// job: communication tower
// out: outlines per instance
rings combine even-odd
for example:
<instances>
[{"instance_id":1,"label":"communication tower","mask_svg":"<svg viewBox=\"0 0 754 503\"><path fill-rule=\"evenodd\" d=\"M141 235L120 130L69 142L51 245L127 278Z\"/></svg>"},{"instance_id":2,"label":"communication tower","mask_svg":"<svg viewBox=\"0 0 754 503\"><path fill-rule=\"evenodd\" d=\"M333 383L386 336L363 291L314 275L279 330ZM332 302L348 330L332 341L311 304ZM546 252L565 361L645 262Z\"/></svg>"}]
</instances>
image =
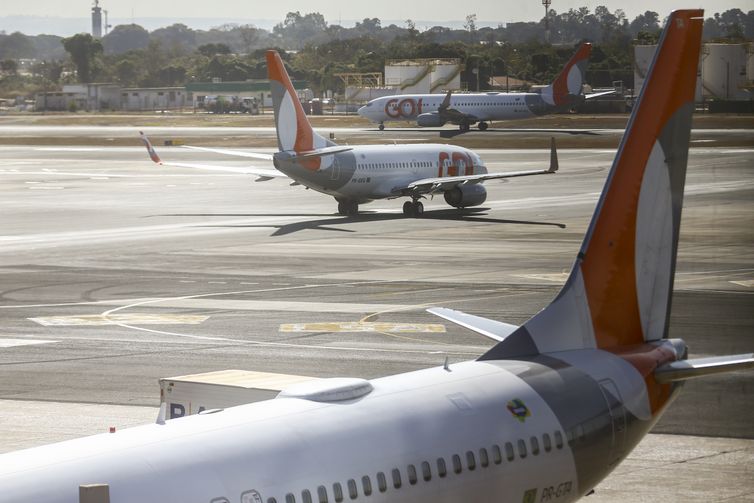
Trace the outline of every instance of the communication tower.
<instances>
[{"instance_id":1,"label":"communication tower","mask_svg":"<svg viewBox=\"0 0 754 503\"><path fill-rule=\"evenodd\" d=\"M102 10L99 6L99 0L94 0L94 5L91 10L92 24L92 36L98 39L102 37Z\"/></svg>"},{"instance_id":2,"label":"communication tower","mask_svg":"<svg viewBox=\"0 0 754 503\"><path fill-rule=\"evenodd\" d=\"M542 5L544 6L545 10L545 42L549 43L550 39L549 18L549 8L551 4L551 0L542 0Z\"/></svg>"}]
</instances>

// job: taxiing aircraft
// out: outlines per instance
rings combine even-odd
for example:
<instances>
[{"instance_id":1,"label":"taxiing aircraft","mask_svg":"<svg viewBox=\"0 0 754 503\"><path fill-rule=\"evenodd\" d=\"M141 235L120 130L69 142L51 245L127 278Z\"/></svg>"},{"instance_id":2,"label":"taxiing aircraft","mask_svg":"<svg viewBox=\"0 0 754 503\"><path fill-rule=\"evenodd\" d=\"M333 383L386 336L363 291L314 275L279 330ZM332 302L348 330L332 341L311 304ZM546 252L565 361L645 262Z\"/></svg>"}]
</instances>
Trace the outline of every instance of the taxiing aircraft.
<instances>
[{"instance_id":1,"label":"taxiing aircraft","mask_svg":"<svg viewBox=\"0 0 754 503\"><path fill-rule=\"evenodd\" d=\"M287 388L274 399L27 450L0 455L0 493L4 502L78 502L79 484L108 483L110 502L283 503L336 503L355 501L403 503L571 502L592 491L628 454L652 427L680 389L683 380L706 374L754 367L754 354L699 360L688 359L684 340L667 338L698 59L704 11L684 10L671 13L646 81L567 282L552 303L519 327L449 310L435 311L444 317L500 341L476 360L370 380L350 378L323 379Z\"/></svg>"},{"instance_id":2,"label":"taxiing aircraft","mask_svg":"<svg viewBox=\"0 0 754 503\"><path fill-rule=\"evenodd\" d=\"M160 164L183 167L242 173L257 176L259 182L281 177L336 198L339 213L345 215L357 215L359 205L378 199L409 197L403 206L403 213L409 216L421 216L424 209L420 199L442 193L448 205L460 208L480 205L486 200L487 192L482 183L487 180L554 173L557 169L557 159L553 141L549 169L496 173L489 173L480 157L474 152L465 148L446 144L340 146L316 133L311 126L299 101L280 57L275 51L267 51L268 72L272 93L279 152L272 155L195 147L187 148L272 161L276 169L251 167L245 168L225 167L186 163L163 162L143 132L141 136L153 161Z\"/></svg>"},{"instance_id":3,"label":"taxiing aircraft","mask_svg":"<svg viewBox=\"0 0 754 503\"><path fill-rule=\"evenodd\" d=\"M585 95L583 91L583 84L591 48L591 43L583 43L562 70L553 83L538 92L518 93L506 93L498 92L451 94L421 94L385 96L372 100L358 110L359 114L373 122L379 123L379 129L383 131L385 122L398 121L415 121L419 127L439 127L449 123L459 125L462 131L468 131L471 125L478 123L478 128L483 131L488 128L488 122L495 120L506 120L527 118L569 110L584 100L614 93L610 91Z\"/></svg>"}]
</instances>

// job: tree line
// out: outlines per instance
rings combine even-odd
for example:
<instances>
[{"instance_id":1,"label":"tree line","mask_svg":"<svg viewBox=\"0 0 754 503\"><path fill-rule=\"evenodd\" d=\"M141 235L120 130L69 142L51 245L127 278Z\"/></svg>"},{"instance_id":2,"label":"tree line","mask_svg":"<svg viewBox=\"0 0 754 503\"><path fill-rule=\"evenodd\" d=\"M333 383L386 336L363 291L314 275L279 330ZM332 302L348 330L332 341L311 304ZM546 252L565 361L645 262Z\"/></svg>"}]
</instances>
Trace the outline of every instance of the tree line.
<instances>
[{"instance_id":1,"label":"tree line","mask_svg":"<svg viewBox=\"0 0 754 503\"><path fill-rule=\"evenodd\" d=\"M392 24L384 27L378 18L366 18L349 28L327 23L322 14L291 12L270 31L247 25L228 24L208 30L194 30L183 24L176 24L149 32L137 24L118 25L99 41L86 33L64 38L49 35L27 36L20 33L0 34L0 96L26 94L72 82L114 82L126 87L159 87L181 85L193 81L207 81L217 78L227 81L267 78L263 52L268 48L278 48L294 78L306 79L315 91L342 91L342 83L336 74L354 72L382 72L386 59L459 58L465 67L461 77L471 90L476 88L477 75L480 89L487 89L489 76L506 74L533 82L549 82L579 42L590 41L595 45L590 62L588 81L595 86L608 86L618 79L630 84L632 78L633 44L655 43L664 21L656 12L648 11L629 21L621 9L612 12L600 5L593 12L584 7L561 13L551 10L548 16L549 38L545 42L545 21L509 23L495 27L478 27L475 14L466 15L463 30L437 26L420 32L409 18L402 27ZM704 25L704 38L709 41L741 42L754 39L754 10L745 13L738 8L708 17ZM19 72L19 59L37 59L28 72Z\"/></svg>"}]
</instances>

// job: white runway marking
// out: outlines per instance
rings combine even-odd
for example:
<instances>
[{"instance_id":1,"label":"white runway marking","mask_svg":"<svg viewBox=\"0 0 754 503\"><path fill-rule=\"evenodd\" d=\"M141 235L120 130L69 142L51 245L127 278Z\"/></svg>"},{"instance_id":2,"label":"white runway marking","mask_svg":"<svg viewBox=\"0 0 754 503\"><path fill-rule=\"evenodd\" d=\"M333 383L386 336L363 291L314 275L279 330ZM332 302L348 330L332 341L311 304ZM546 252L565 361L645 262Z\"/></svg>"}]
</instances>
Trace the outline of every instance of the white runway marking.
<instances>
[{"instance_id":1,"label":"white runway marking","mask_svg":"<svg viewBox=\"0 0 754 503\"><path fill-rule=\"evenodd\" d=\"M746 287L754 287L754 280L743 280L739 281L730 281L730 283Z\"/></svg>"},{"instance_id":2,"label":"white runway marking","mask_svg":"<svg viewBox=\"0 0 754 503\"><path fill-rule=\"evenodd\" d=\"M55 343L59 341L51 340L29 339L1 338L0 338L0 348L7 348L21 346L35 345Z\"/></svg>"},{"instance_id":3,"label":"white runway marking","mask_svg":"<svg viewBox=\"0 0 754 503\"><path fill-rule=\"evenodd\" d=\"M26 318L44 326L95 326L118 325L121 323L131 323L143 325L195 325L200 324L207 320L209 316L194 315L160 314L128 313L106 317L101 315L58 316Z\"/></svg>"},{"instance_id":4,"label":"white runway marking","mask_svg":"<svg viewBox=\"0 0 754 503\"><path fill-rule=\"evenodd\" d=\"M279 332L289 333L326 332L380 332L403 333L446 333L445 325L439 324L401 323L375 322L318 322L310 323L280 324Z\"/></svg>"}]
</instances>

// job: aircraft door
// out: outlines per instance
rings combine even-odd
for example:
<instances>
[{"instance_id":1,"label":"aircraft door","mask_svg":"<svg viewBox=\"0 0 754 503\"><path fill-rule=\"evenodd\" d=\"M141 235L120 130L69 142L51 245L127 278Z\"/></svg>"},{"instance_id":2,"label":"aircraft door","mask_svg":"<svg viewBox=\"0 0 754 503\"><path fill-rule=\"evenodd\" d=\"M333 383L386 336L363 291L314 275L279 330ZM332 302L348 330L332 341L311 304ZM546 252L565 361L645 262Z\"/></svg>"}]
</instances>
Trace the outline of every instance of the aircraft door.
<instances>
[{"instance_id":1,"label":"aircraft door","mask_svg":"<svg viewBox=\"0 0 754 503\"><path fill-rule=\"evenodd\" d=\"M612 445L607 463L611 466L618 463L623 455L626 430L626 422L625 411L622 398L618 389L614 382L610 378L599 381L601 390L608 406L611 418L613 434L612 437Z\"/></svg>"},{"instance_id":2,"label":"aircraft door","mask_svg":"<svg viewBox=\"0 0 754 503\"><path fill-rule=\"evenodd\" d=\"M338 180L340 176L340 162L337 155L335 155L333 161L333 163L330 169L330 179L334 181Z\"/></svg>"}]
</instances>

